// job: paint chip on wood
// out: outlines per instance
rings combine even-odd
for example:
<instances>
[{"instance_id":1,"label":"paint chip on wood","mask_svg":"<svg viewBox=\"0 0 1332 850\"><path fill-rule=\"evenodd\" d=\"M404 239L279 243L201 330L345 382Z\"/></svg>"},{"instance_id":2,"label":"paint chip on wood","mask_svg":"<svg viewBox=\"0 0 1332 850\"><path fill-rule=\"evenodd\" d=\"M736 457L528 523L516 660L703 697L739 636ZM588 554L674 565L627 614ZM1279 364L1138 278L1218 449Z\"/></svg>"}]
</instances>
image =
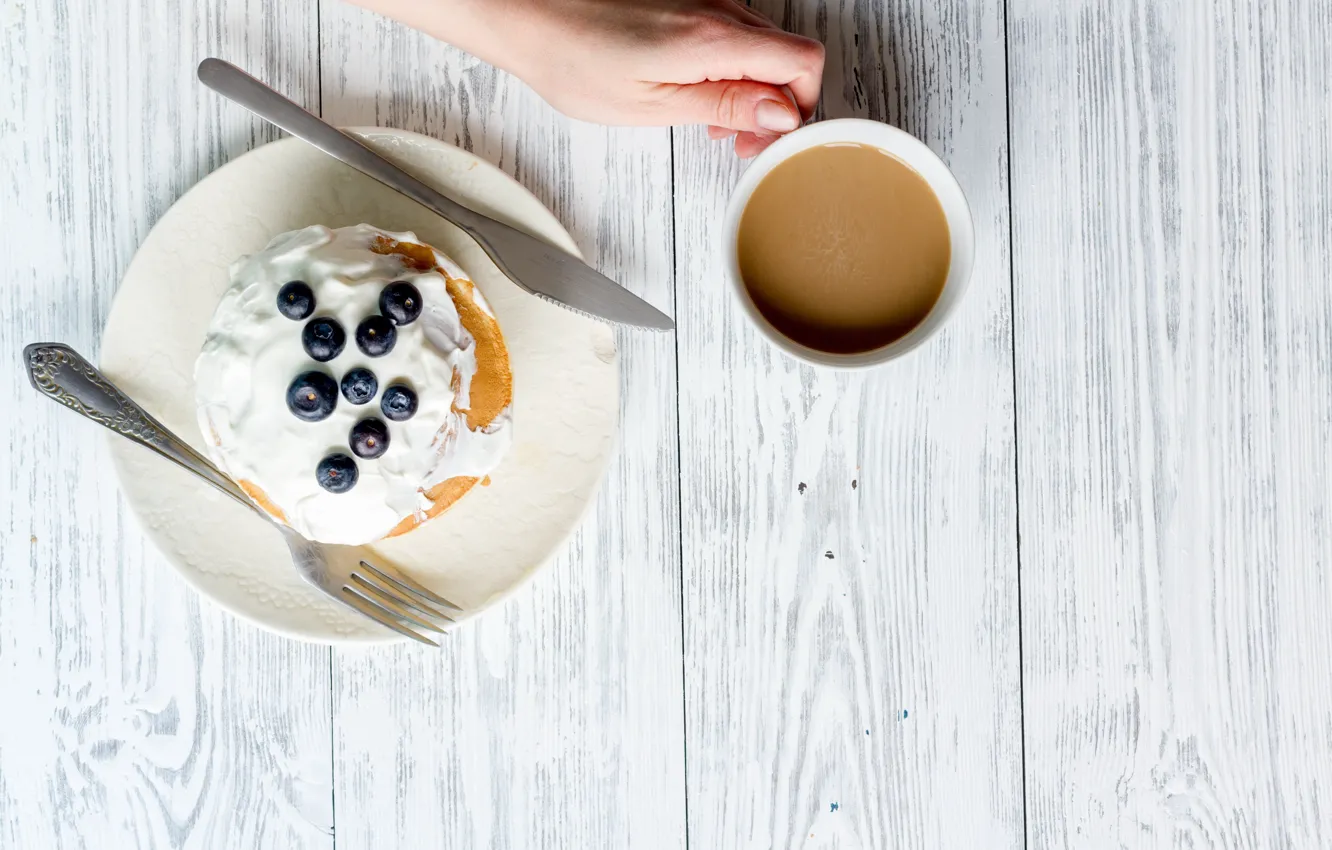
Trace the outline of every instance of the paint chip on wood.
<instances>
[{"instance_id":1,"label":"paint chip on wood","mask_svg":"<svg viewBox=\"0 0 1332 850\"><path fill-rule=\"evenodd\" d=\"M857 479L853 479L851 483L851 486L853 490L857 489L858 487L858 481Z\"/></svg>"},{"instance_id":2,"label":"paint chip on wood","mask_svg":"<svg viewBox=\"0 0 1332 850\"><path fill-rule=\"evenodd\" d=\"M30 543L35 545L38 541L38 539L36 535L31 535L30 538Z\"/></svg>"}]
</instances>

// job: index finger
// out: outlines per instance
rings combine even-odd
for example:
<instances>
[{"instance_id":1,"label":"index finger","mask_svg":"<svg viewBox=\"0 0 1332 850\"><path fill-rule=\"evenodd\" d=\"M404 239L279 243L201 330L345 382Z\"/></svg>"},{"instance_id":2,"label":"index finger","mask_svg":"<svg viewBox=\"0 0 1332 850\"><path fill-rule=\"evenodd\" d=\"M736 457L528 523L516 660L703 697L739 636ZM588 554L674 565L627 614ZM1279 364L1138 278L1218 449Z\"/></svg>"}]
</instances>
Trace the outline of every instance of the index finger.
<instances>
[{"instance_id":1,"label":"index finger","mask_svg":"<svg viewBox=\"0 0 1332 850\"><path fill-rule=\"evenodd\" d=\"M771 27L760 27L736 20L735 24L739 30L736 37L721 49L710 52L708 64L712 66L711 79L748 79L789 88L803 118L811 117L820 97L825 54L824 46L816 40Z\"/></svg>"}]
</instances>

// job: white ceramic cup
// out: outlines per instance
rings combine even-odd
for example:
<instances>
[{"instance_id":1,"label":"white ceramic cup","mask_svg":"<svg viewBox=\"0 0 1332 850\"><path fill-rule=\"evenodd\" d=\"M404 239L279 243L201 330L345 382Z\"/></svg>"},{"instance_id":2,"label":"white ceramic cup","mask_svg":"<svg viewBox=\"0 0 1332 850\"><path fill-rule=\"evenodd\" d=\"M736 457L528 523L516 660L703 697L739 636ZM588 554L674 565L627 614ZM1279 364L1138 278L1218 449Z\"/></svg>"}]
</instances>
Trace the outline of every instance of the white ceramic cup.
<instances>
[{"instance_id":1,"label":"white ceramic cup","mask_svg":"<svg viewBox=\"0 0 1332 850\"><path fill-rule=\"evenodd\" d=\"M794 358L818 366L848 369L865 368L896 359L919 346L939 330L959 303L967 287L974 263L974 231L970 213L963 191L946 164L921 141L896 127L863 119L837 119L810 124L779 139L756 158L742 176L732 196L725 215L721 246L723 264L732 290L748 317L772 345ZM867 352L848 354L827 353L798 343L775 329L759 312L741 278L737 249L737 236L742 214L757 185L774 167L794 155L809 148L834 143L856 143L879 148L906 163L924 178L940 201L950 233L951 255L948 275L939 298L925 319L896 341Z\"/></svg>"}]
</instances>

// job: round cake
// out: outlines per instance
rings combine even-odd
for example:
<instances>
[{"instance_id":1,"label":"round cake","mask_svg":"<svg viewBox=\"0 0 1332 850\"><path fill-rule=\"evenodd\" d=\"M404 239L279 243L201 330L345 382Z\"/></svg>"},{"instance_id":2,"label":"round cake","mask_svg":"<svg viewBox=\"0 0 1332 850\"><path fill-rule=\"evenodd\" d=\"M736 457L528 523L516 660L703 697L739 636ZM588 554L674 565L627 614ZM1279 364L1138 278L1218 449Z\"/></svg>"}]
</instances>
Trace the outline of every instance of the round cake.
<instances>
[{"instance_id":1,"label":"round cake","mask_svg":"<svg viewBox=\"0 0 1332 850\"><path fill-rule=\"evenodd\" d=\"M364 224L337 229L315 226L279 235L263 250L236 262L195 367L197 409L209 456L269 515L315 541L356 545L403 533L449 508L496 467L511 442L512 377L507 349L496 318L477 287L453 261L408 233L391 233Z\"/></svg>"}]
</instances>

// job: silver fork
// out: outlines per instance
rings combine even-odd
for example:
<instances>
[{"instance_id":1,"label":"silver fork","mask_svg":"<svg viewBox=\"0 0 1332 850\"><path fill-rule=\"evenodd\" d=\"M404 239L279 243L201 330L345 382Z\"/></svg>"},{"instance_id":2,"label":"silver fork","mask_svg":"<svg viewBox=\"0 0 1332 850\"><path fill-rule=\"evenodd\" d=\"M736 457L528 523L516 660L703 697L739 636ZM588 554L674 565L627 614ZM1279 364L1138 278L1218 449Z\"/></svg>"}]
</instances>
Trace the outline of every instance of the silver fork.
<instances>
[{"instance_id":1,"label":"silver fork","mask_svg":"<svg viewBox=\"0 0 1332 850\"><path fill-rule=\"evenodd\" d=\"M327 545L311 541L268 516L227 476L138 405L73 349L59 343L34 343L24 348L24 362L31 384L44 395L127 438L146 447L191 472L256 513L281 532L299 574L323 593L397 633L437 648L439 644L424 634L441 635L462 609L388 565L374 565L363 559L357 547ZM354 564L349 571L332 569L333 562Z\"/></svg>"}]
</instances>

